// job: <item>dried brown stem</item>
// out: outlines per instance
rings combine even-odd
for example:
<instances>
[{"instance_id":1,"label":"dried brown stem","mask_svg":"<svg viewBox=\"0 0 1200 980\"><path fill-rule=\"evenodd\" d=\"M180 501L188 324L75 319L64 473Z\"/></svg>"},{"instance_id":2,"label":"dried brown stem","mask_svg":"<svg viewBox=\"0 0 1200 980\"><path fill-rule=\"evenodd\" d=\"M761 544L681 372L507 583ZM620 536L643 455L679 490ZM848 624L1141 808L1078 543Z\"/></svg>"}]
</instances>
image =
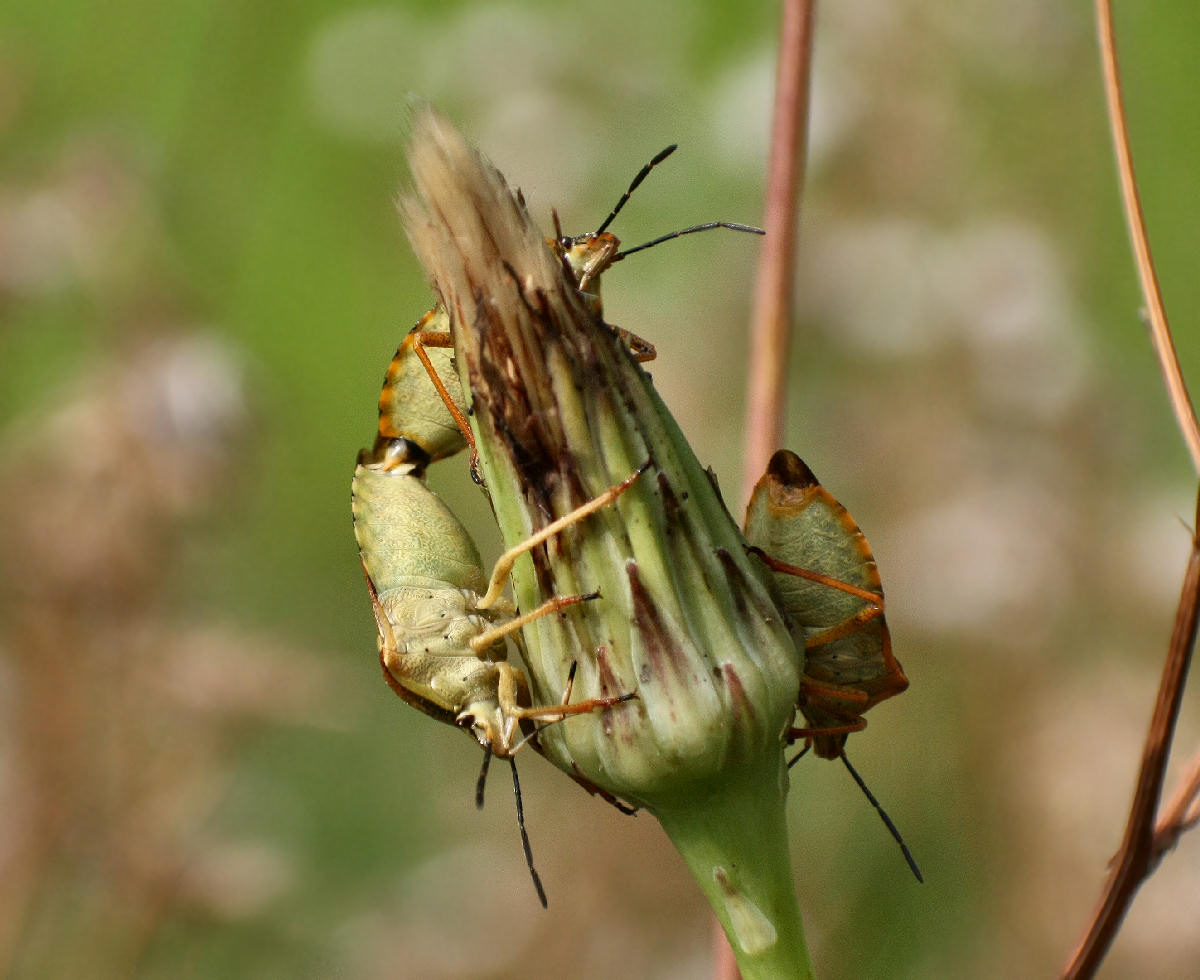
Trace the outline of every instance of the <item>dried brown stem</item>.
<instances>
[{"instance_id":1,"label":"dried brown stem","mask_svg":"<svg viewBox=\"0 0 1200 980\"><path fill-rule=\"evenodd\" d=\"M1150 327L1151 337L1173 410L1196 469L1200 474L1200 427L1183 378L1158 283L1136 183L1121 89L1110 0L1095 0L1106 97L1124 207Z\"/></svg>"},{"instance_id":2,"label":"dried brown stem","mask_svg":"<svg viewBox=\"0 0 1200 980\"><path fill-rule=\"evenodd\" d=\"M760 261L750 335L750 362L748 378L747 423L742 500L747 499L772 454L781 444L791 323L798 206L806 157L814 3L810 0L785 0L783 7L764 224L767 234Z\"/></svg>"},{"instance_id":3,"label":"dried brown stem","mask_svg":"<svg viewBox=\"0 0 1200 980\"><path fill-rule=\"evenodd\" d=\"M1163 812L1154 831L1153 859L1155 866L1166 853L1176 845L1180 836L1200 822L1200 752L1189 763L1187 772L1169 803L1163 808Z\"/></svg>"},{"instance_id":4,"label":"dried brown stem","mask_svg":"<svg viewBox=\"0 0 1200 980\"><path fill-rule=\"evenodd\" d=\"M1142 763L1123 839L1112 870L1088 928L1062 974L1064 978L1092 977L1102 962L1141 883L1153 872L1164 854L1199 817L1197 798L1200 793L1200 759L1194 761L1189 774L1156 828L1155 822L1173 735L1196 637L1200 594L1200 538L1193 532L1192 552L1184 578L1172 636L1143 753ZM1100 47L1111 128L1126 215L1151 328L1151 336L1173 409L1196 468L1200 472L1200 428L1181 373L1154 268L1136 185L1121 90L1110 1L1096 0ZM1196 517L1200 521L1200 497Z\"/></svg>"},{"instance_id":5,"label":"dried brown stem","mask_svg":"<svg viewBox=\"0 0 1200 980\"><path fill-rule=\"evenodd\" d=\"M1157 865L1161 852L1157 845L1154 821L1161 794L1169 752L1196 637L1200 602L1200 538L1194 535L1191 554L1185 575L1168 653L1143 753L1142 763L1124 836L1111 873L1087 931L1062 974L1064 980L1093 976L1107 952L1140 885ZM1198 497L1196 518L1200 521L1200 501Z\"/></svg>"}]
</instances>

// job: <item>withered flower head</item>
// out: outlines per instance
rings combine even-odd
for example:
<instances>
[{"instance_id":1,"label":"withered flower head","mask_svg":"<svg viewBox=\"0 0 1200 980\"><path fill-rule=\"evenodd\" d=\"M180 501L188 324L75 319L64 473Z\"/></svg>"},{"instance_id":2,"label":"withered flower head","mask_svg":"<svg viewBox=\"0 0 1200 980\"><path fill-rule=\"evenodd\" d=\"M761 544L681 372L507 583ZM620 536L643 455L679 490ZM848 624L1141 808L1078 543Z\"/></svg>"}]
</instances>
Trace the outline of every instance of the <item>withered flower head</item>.
<instances>
[{"instance_id":1,"label":"withered flower head","mask_svg":"<svg viewBox=\"0 0 1200 980\"><path fill-rule=\"evenodd\" d=\"M563 270L503 177L443 119L422 111L414 121L410 161L415 190L400 202L414 248L450 315L459 374L471 394L479 462L505 542L510 547L649 464L627 493L519 560L511 580L518 605L530 610L550 596L600 592L600 598L525 626L522 641L535 704L558 702L573 664L578 668L573 700L633 693L637 697L610 710L549 725L539 734L544 752L560 767L655 813L688 860L739 950L797 961L783 814L787 786L782 739L792 720L804 660L778 610L774 589L728 514L710 475L702 468L646 375ZM757 869L759 862L784 866L782 885L775 870Z\"/></svg>"}]
</instances>

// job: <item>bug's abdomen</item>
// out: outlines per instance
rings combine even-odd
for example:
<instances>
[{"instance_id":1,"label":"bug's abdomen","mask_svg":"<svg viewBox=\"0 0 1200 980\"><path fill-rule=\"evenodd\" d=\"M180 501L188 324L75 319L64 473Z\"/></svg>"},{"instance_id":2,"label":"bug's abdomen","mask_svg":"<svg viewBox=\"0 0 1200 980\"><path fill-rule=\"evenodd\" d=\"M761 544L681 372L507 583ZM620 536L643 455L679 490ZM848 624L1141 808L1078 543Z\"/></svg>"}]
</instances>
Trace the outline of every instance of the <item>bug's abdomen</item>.
<instances>
[{"instance_id":1,"label":"bug's abdomen","mask_svg":"<svg viewBox=\"0 0 1200 980\"><path fill-rule=\"evenodd\" d=\"M478 593L486 587L481 560L473 542L453 514L410 467L402 466L385 472L378 464L360 463L356 469L352 489L352 513L359 550L368 574L381 596L399 587L427 585L432 588L459 589Z\"/></svg>"}]
</instances>

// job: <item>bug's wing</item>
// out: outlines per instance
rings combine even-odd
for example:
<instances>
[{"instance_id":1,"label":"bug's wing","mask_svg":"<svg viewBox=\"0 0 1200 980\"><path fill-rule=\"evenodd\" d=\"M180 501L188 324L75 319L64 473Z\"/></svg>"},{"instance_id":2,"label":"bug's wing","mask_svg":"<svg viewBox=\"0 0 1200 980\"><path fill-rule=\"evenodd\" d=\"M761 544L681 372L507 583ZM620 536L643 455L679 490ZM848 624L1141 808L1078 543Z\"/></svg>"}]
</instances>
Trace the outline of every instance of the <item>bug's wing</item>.
<instances>
[{"instance_id":1,"label":"bug's wing","mask_svg":"<svg viewBox=\"0 0 1200 980\"><path fill-rule=\"evenodd\" d=\"M756 486L746 513L745 537L774 560L877 596L877 601L776 568L774 580L794 630L806 639L805 679L808 696L804 712L813 728L843 725L881 701L907 689L908 681L892 653L890 636L882 609L883 595L879 573L867 540L851 516L823 486L798 456L783 449L773 456L767 471Z\"/></svg>"}]
</instances>

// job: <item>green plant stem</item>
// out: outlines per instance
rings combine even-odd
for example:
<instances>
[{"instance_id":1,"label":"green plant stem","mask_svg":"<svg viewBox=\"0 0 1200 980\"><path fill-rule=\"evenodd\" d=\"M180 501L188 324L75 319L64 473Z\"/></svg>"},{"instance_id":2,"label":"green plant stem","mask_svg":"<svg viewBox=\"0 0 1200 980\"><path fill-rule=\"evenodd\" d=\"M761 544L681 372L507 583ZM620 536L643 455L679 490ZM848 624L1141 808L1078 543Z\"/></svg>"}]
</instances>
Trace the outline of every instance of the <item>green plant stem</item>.
<instances>
[{"instance_id":1,"label":"green plant stem","mask_svg":"<svg viewBox=\"0 0 1200 980\"><path fill-rule=\"evenodd\" d=\"M702 804L696 803L701 794L691 794L677 807L657 807L654 812L709 901L728 938L744 980L810 980L813 976L792 876L786 819L786 775L778 774L782 758L764 759L758 772L748 765L737 778L714 784L712 795ZM774 766L775 774L763 770Z\"/></svg>"}]
</instances>

